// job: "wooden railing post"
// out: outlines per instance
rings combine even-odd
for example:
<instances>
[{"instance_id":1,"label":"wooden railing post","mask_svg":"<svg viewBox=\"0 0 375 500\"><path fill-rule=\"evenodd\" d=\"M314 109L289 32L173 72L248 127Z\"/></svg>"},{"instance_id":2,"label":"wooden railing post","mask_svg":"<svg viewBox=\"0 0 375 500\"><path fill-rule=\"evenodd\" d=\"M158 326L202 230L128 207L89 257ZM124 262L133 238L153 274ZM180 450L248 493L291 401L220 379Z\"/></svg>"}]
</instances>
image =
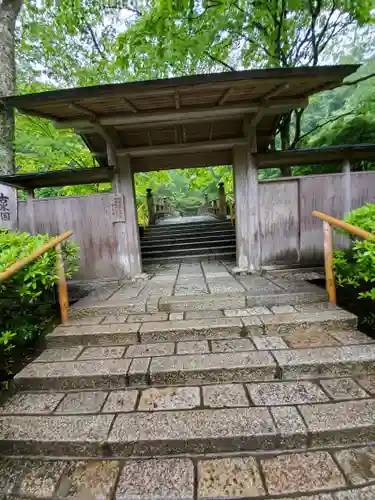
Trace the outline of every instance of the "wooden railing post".
<instances>
[{"instance_id":1,"label":"wooden railing post","mask_svg":"<svg viewBox=\"0 0 375 500\"><path fill-rule=\"evenodd\" d=\"M218 194L219 198L219 205L220 213L221 215L226 217L227 214L226 209L226 195L225 191L224 184L225 183L221 182L219 184Z\"/></svg>"},{"instance_id":2,"label":"wooden railing post","mask_svg":"<svg viewBox=\"0 0 375 500\"><path fill-rule=\"evenodd\" d=\"M336 289L334 272L333 265L333 255L334 251L333 246L333 233L332 226L327 222L323 220L324 246L325 272L326 278L326 287L329 299L332 304L336 304Z\"/></svg>"},{"instance_id":3,"label":"wooden railing post","mask_svg":"<svg viewBox=\"0 0 375 500\"><path fill-rule=\"evenodd\" d=\"M58 298L60 307L61 319L62 324L68 322L68 311L69 307L68 294L68 290L63 261L61 248L61 244L57 244L55 248L57 253L56 262L56 268L58 280Z\"/></svg>"},{"instance_id":4,"label":"wooden railing post","mask_svg":"<svg viewBox=\"0 0 375 500\"><path fill-rule=\"evenodd\" d=\"M150 225L154 223L155 210L153 197L152 190L151 188L147 188L147 199L148 217L148 221Z\"/></svg>"}]
</instances>

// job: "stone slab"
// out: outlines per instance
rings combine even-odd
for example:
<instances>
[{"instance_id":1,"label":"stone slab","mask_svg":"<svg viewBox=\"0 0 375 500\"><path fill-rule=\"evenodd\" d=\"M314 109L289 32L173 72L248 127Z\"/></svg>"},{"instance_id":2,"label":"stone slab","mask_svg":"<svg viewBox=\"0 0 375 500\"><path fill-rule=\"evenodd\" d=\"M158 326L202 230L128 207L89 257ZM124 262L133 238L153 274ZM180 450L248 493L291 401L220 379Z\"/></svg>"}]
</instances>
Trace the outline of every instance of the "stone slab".
<instances>
[{"instance_id":1,"label":"stone slab","mask_svg":"<svg viewBox=\"0 0 375 500\"><path fill-rule=\"evenodd\" d=\"M307 429L296 407L292 406L282 406L278 407L272 407L270 410L275 422L277 429L280 434L280 449L288 449L305 448L307 445Z\"/></svg>"},{"instance_id":2,"label":"stone slab","mask_svg":"<svg viewBox=\"0 0 375 500\"><path fill-rule=\"evenodd\" d=\"M365 344L374 343L375 340L364 333L357 330L350 331L340 331L336 332L334 331L330 332L331 336L339 342L344 345L359 344Z\"/></svg>"},{"instance_id":3,"label":"stone slab","mask_svg":"<svg viewBox=\"0 0 375 500\"><path fill-rule=\"evenodd\" d=\"M179 321L184 319L184 314L183 312L179 312L177 313L169 313L168 319L170 320L168 321ZM186 319L190 319L192 318L188 318Z\"/></svg>"},{"instance_id":4,"label":"stone slab","mask_svg":"<svg viewBox=\"0 0 375 500\"><path fill-rule=\"evenodd\" d=\"M220 452L236 450L249 450L273 448L277 441L276 430L269 411L265 409L255 408L237 408L233 409L207 410L162 411L153 413L121 414L117 415L109 437L109 442L114 453L120 453L124 455L134 454L141 455L189 453L201 453Z\"/></svg>"},{"instance_id":5,"label":"stone slab","mask_svg":"<svg viewBox=\"0 0 375 500\"><path fill-rule=\"evenodd\" d=\"M84 461L72 462L70 466L63 476L56 494L60 497L77 498L89 498L92 500L110 500L113 495L120 467L120 462L113 460L100 461L96 460Z\"/></svg>"},{"instance_id":6,"label":"stone slab","mask_svg":"<svg viewBox=\"0 0 375 500\"><path fill-rule=\"evenodd\" d=\"M319 347L340 346L339 342L326 332L316 331L307 331L302 330L291 333L283 337L285 341L290 347L297 349L302 348L315 347Z\"/></svg>"},{"instance_id":7,"label":"stone slab","mask_svg":"<svg viewBox=\"0 0 375 500\"><path fill-rule=\"evenodd\" d=\"M120 324L98 325L94 327L80 327L67 329L57 328L51 333L47 335L46 339L48 347L66 347L76 345L86 345L121 344L127 344L136 343L138 339L137 333L140 327L138 322L133 324Z\"/></svg>"},{"instance_id":8,"label":"stone slab","mask_svg":"<svg viewBox=\"0 0 375 500\"><path fill-rule=\"evenodd\" d=\"M220 310L236 308L245 308L245 295L241 294L233 294L229 295L227 294L219 295L203 294L199 295L180 297L162 297L159 302L160 310L170 312L200 311L207 310Z\"/></svg>"},{"instance_id":9,"label":"stone slab","mask_svg":"<svg viewBox=\"0 0 375 500\"><path fill-rule=\"evenodd\" d=\"M64 393L17 393L11 397L4 403L0 407L0 414L31 414L35 413L40 414L45 414L52 413L64 396Z\"/></svg>"},{"instance_id":10,"label":"stone slab","mask_svg":"<svg viewBox=\"0 0 375 500\"><path fill-rule=\"evenodd\" d=\"M26 461L24 460L21 461L13 458L0 457L0 495L9 493L13 492L21 479L23 473L26 466Z\"/></svg>"},{"instance_id":11,"label":"stone slab","mask_svg":"<svg viewBox=\"0 0 375 500\"><path fill-rule=\"evenodd\" d=\"M268 308L260 306L259 307L255 307L242 309L230 309L224 310L224 315L228 317L239 317L256 315L271 314L271 312Z\"/></svg>"},{"instance_id":12,"label":"stone slab","mask_svg":"<svg viewBox=\"0 0 375 500\"><path fill-rule=\"evenodd\" d=\"M342 310L332 310L328 311L320 311L317 313L292 313L268 315L260 316L265 328L266 333L274 335L286 334L303 329L308 330L312 328L316 331L330 331L334 329L339 330L352 329L357 327L357 317L349 312Z\"/></svg>"},{"instance_id":13,"label":"stone slab","mask_svg":"<svg viewBox=\"0 0 375 500\"><path fill-rule=\"evenodd\" d=\"M125 358L144 357L162 356L174 354L175 348L175 343L166 343L158 342L160 343L147 344L143 344L133 345L129 346L125 354Z\"/></svg>"},{"instance_id":14,"label":"stone slab","mask_svg":"<svg viewBox=\"0 0 375 500\"><path fill-rule=\"evenodd\" d=\"M113 391L109 392L108 397L103 407L102 412L111 413L123 412L127 412L135 410L138 394L138 390L121 390L117 391Z\"/></svg>"},{"instance_id":15,"label":"stone slab","mask_svg":"<svg viewBox=\"0 0 375 500\"><path fill-rule=\"evenodd\" d=\"M242 338L240 339L232 339L212 341L211 343L212 347L212 352L216 353L222 352L251 351L255 350L254 345L250 339L246 338Z\"/></svg>"},{"instance_id":16,"label":"stone slab","mask_svg":"<svg viewBox=\"0 0 375 500\"><path fill-rule=\"evenodd\" d=\"M275 377L276 366L272 357L267 351L251 351L245 352L193 355L186 355L162 357L152 359L150 369L151 382L158 384L201 384L205 382L222 382L264 380L271 380Z\"/></svg>"},{"instance_id":17,"label":"stone slab","mask_svg":"<svg viewBox=\"0 0 375 500\"><path fill-rule=\"evenodd\" d=\"M253 457L245 457L241 458L227 458L199 461L197 469L198 479L198 499L216 499L253 497L264 496L265 492L256 461Z\"/></svg>"},{"instance_id":18,"label":"stone slab","mask_svg":"<svg viewBox=\"0 0 375 500\"><path fill-rule=\"evenodd\" d=\"M288 345L285 342L282 337L274 336L253 336L251 339L254 344L258 350L270 350L287 349Z\"/></svg>"},{"instance_id":19,"label":"stone slab","mask_svg":"<svg viewBox=\"0 0 375 500\"><path fill-rule=\"evenodd\" d=\"M245 327L245 329L248 333L249 334L258 334L260 335L264 333L263 330L263 326L262 322L260 318L265 317L267 316L248 316L246 317L242 317L241 319Z\"/></svg>"},{"instance_id":20,"label":"stone slab","mask_svg":"<svg viewBox=\"0 0 375 500\"><path fill-rule=\"evenodd\" d=\"M311 349L289 350L276 350L272 352L282 371L282 376L284 379L307 378L351 376L355 374L367 373L375 370L375 345L357 345L355 346L329 347Z\"/></svg>"},{"instance_id":21,"label":"stone slab","mask_svg":"<svg viewBox=\"0 0 375 500\"><path fill-rule=\"evenodd\" d=\"M215 338L224 338L230 336L240 336L242 329L242 324L240 319L234 318L211 318L213 319L195 320L156 322L145 323L141 325L140 334L141 342L163 341L205 340Z\"/></svg>"},{"instance_id":22,"label":"stone slab","mask_svg":"<svg viewBox=\"0 0 375 500\"><path fill-rule=\"evenodd\" d=\"M201 354L208 353L209 349L208 342L204 340L200 341L196 341L178 342L177 345L176 350L177 348L177 354Z\"/></svg>"},{"instance_id":23,"label":"stone slab","mask_svg":"<svg viewBox=\"0 0 375 500\"><path fill-rule=\"evenodd\" d=\"M108 302L109 301L98 303L85 305L78 302L71 307L70 312L70 316L73 318L84 318L94 316L124 315L134 313L141 313L146 311L146 302L145 297L141 299L129 300L125 301L113 302L114 301Z\"/></svg>"},{"instance_id":24,"label":"stone slab","mask_svg":"<svg viewBox=\"0 0 375 500\"><path fill-rule=\"evenodd\" d=\"M373 500L375 497L375 485L370 485L372 486L367 486L362 488L356 489L352 489L335 493L334 494L334 500Z\"/></svg>"},{"instance_id":25,"label":"stone slab","mask_svg":"<svg viewBox=\"0 0 375 500\"><path fill-rule=\"evenodd\" d=\"M176 314L185 314L185 319L188 320L202 319L213 318L219 318L224 316L224 315L223 311L219 310L209 310L207 311L188 311L184 313L173 313Z\"/></svg>"},{"instance_id":26,"label":"stone slab","mask_svg":"<svg viewBox=\"0 0 375 500\"><path fill-rule=\"evenodd\" d=\"M361 387L367 391L370 395L375 396L375 374L372 375L370 374L366 375L365 375L358 378L357 381Z\"/></svg>"},{"instance_id":27,"label":"stone slab","mask_svg":"<svg viewBox=\"0 0 375 500\"><path fill-rule=\"evenodd\" d=\"M262 306L268 306L296 304L303 304L311 302L315 303L321 301L327 301L327 293L322 290L311 292L280 292L280 290L274 290L271 292L264 292L255 293L255 291L246 294L246 303L247 307Z\"/></svg>"},{"instance_id":28,"label":"stone slab","mask_svg":"<svg viewBox=\"0 0 375 500\"><path fill-rule=\"evenodd\" d=\"M125 462L118 484L116 492L116 500L193 500L194 496L194 473L192 460L186 459L151 459L146 461L129 461Z\"/></svg>"},{"instance_id":29,"label":"stone slab","mask_svg":"<svg viewBox=\"0 0 375 500\"><path fill-rule=\"evenodd\" d=\"M103 324L120 323L125 323L126 319L127 319L128 315L109 315L108 317L107 315L101 323Z\"/></svg>"},{"instance_id":30,"label":"stone slab","mask_svg":"<svg viewBox=\"0 0 375 500\"><path fill-rule=\"evenodd\" d=\"M91 413L95 413L99 412L107 396L107 392L103 391L86 391L82 392L74 392L66 394L65 398L61 402L54 413L68 413L72 414Z\"/></svg>"},{"instance_id":31,"label":"stone slab","mask_svg":"<svg viewBox=\"0 0 375 500\"><path fill-rule=\"evenodd\" d=\"M211 294L220 294L227 293L229 294L234 293L243 292L247 289L243 286L236 280L234 278L230 279L221 278L217 279L211 278L207 280L209 290Z\"/></svg>"},{"instance_id":32,"label":"stone slab","mask_svg":"<svg viewBox=\"0 0 375 500\"><path fill-rule=\"evenodd\" d=\"M199 387L169 387L167 388L152 388L142 391L140 401L138 406L138 410L143 411L152 411L186 409L194 408L200 406L200 392Z\"/></svg>"},{"instance_id":33,"label":"stone slab","mask_svg":"<svg viewBox=\"0 0 375 500\"><path fill-rule=\"evenodd\" d=\"M203 402L205 406L213 408L244 407L248 407L250 404L243 385L239 384L222 384L218 385L210 385L202 387L203 398Z\"/></svg>"},{"instance_id":34,"label":"stone slab","mask_svg":"<svg viewBox=\"0 0 375 500\"><path fill-rule=\"evenodd\" d=\"M128 370L128 380L130 385L148 385L148 375L151 358L142 357L144 358L134 358L131 360L131 364Z\"/></svg>"},{"instance_id":35,"label":"stone slab","mask_svg":"<svg viewBox=\"0 0 375 500\"><path fill-rule=\"evenodd\" d=\"M129 359L109 359L105 360L94 360L67 362L45 363L31 363L15 376L14 383L18 388L27 389L51 389L56 390L121 388L127 384L127 373L131 360Z\"/></svg>"},{"instance_id":36,"label":"stone slab","mask_svg":"<svg viewBox=\"0 0 375 500\"><path fill-rule=\"evenodd\" d=\"M123 357L125 351L125 347L119 347L109 346L107 347L89 347L84 350L78 359L81 360L98 359L119 358Z\"/></svg>"},{"instance_id":37,"label":"stone slab","mask_svg":"<svg viewBox=\"0 0 375 500\"><path fill-rule=\"evenodd\" d=\"M77 347L63 348L57 348L47 349L39 356L35 360L35 362L42 362L65 361L70 361L75 360L79 356L83 349L82 345Z\"/></svg>"},{"instance_id":38,"label":"stone slab","mask_svg":"<svg viewBox=\"0 0 375 500\"><path fill-rule=\"evenodd\" d=\"M368 446L366 447L358 448L336 451L335 457L341 468L352 484L357 485L375 481L375 446Z\"/></svg>"},{"instance_id":39,"label":"stone slab","mask_svg":"<svg viewBox=\"0 0 375 500\"><path fill-rule=\"evenodd\" d=\"M51 497L56 489L59 480L67 465L67 462L63 461L42 461L34 460L27 463L23 476L18 489L18 493L22 495L41 497Z\"/></svg>"},{"instance_id":40,"label":"stone slab","mask_svg":"<svg viewBox=\"0 0 375 500\"><path fill-rule=\"evenodd\" d=\"M276 305L278 306L273 306L270 308L273 314L296 313L296 309L293 306L289 305Z\"/></svg>"},{"instance_id":41,"label":"stone slab","mask_svg":"<svg viewBox=\"0 0 375 500\"><path fill-rule=\"evenodd\" d=\"M129 323L137 323L150 322L164 321L168 320L168 314L164 312L158 312L156 313L131 314L129 315L127 321Z\"/></svg>"},{"instance_id":42,"label":"stone slab","mask_svg":"<svg viewBox=\"0 0 375 500\"><path fill-rule=\"evenodd\" d=\"M318 402L328 401L329 399L318 385L309 381L295 381L291 382L278 382L266 383L248 384L248 388L251 399L255 405L268 406L303 404Z\"/></svg>"},{"instance_id":43,"label":"stone slab","mask_svg":"<svg viewBox=\"0 0 375 500\"><path fill-rule=\"evenodd\" d=\"M340 445L345 445L349 443L367 443L375 440L375 422L374 418L375 410L375 400L357 400L355 401L341 402L300 406L299 409L305 421L308 428L311 442L313 446Z\"/></svg>"},{"instance_id":44,"label":"stone slab","mask_svg":"<svg viewBox=\"0 0 375 500\"><path fill-rule=\"evenodd\" d=\"M89 454L94 455L101 452L101 444L106 441L114 415L103 415L57 416L6 416L0 417L0 440L2 452L6 453L42 455L49 454L56 456L74 455L79 456Z\"/></svg>"},{"instance_id":45,"label":"stone slab","mask_svg":"<svg viewBox=\"0 0 375 500\"><path fill-rule=\"evenodd\" d=\"M105 316L90 316L92 317L87 316L89 317L77 318L73 318L69 319L65 324L64 322L64 327L69 326L73 327L77 326L94 325L100 324L105 318Z\"/></svg>"},{"instance_id":46,"label":"stone slab","mask_svg":"<svg viewBox=\"0 0 375 500\"><path fill-rule=\"evenodd\" d=\"M346 485L346 481L331 456L326 452L315 452L313 453L304 453L285 455L281 455L273 458L262 460L261 464L269 494L274 495L308 492L318 492L322 490L327 490Z\"/></svg>"},{"instance_id":47,"label":"stone slab","mask_svg":"<svg viewBox=\"0 0 375 500\"><path fill-rule=\"evenodd\" d=\"M325 379L320 381L321 385L325 391L332 399L339 400L345 400L365 398L369 396L367 394L353 379L347 378L340 378L338 379Z\"/></svg>"}]
</instances>

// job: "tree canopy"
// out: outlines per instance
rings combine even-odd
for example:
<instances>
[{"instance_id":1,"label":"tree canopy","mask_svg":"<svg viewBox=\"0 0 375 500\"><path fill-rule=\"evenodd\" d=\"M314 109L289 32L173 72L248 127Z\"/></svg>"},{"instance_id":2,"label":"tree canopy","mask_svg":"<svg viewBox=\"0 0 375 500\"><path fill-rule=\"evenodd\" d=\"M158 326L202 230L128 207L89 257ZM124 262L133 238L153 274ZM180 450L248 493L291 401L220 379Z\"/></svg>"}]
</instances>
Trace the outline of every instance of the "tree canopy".
<instances>
[{"instance_id":1,"label":"tree canopy","mask_svg":"<svg viewBox=\"0 0 375 500\"><path fill-rule=\"evenodd\" d=\"M294 0L185 0L155 0L149 3L131 4L126 8L117 3L105 5L95 0L77 2L65 1L40 3L33 0L25 0L15 30L18 93L37 92L41 90L220 71L257 68L308 66L353 62L363 63L362 69L340 88L315 95L306 110L296 110L284 116L280 121L274 147L278 149L346 143L374 142L375 102L375 65L373 1L307 0L301 3ZM15 158L18 171L39 171L63 168L77 168L94 166L95 162L80 138L72 133L57 130L47 121L40 118L16 115ZM228 190L232 189L230 168L218 169L189 169L179 172L182 188L200 194L223 178ZM141 196L149 186L156 191L179 189L177 177L170 172L153 172L136 176L136 189ZM40 190L43 195L86 193L111 188L107 185ZM264 178L280 175L278 168L260 172ZM312 168L294 168L293 173L310 173ZM359 164L355 168L372 168L371 164ZM291 174L286 168L281 174Z\"/></svg>"}]
</instances>

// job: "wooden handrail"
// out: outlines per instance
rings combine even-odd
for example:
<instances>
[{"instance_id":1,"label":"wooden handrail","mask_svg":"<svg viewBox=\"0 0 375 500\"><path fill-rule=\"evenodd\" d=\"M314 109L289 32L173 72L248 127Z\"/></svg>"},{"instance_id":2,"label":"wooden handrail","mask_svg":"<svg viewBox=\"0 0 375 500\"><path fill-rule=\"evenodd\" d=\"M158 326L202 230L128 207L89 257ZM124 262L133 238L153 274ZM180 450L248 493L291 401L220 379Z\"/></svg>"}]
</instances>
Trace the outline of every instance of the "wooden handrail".
<instances>
[{"instance_id":1,"label":"wooden handrail","mask_svg":"<svg viewBox=\"0 0 375 500\"><path fill-rule=\"evenodd\" d=\"M324 213L317 211L312 211L312 215L317 217L331 225L342 229L356 236L367 240L375 238L374 235L358 227L345 222L339 219L337 219Z\"/></svg>"},{"instance_id":2,"label":"wooden handrail","mask_svg":"<svg viewBox=\"0 0 375 500\"><path fill-rule=\"evenodd\" d=\"M326 276L326 288L330 302L336 304L337 300L336 295L336 288L333 264L334 247L333 242L333 235L332 226L334 226L344 230L358 237L368 240L373 240L375 237L374 235L356 226L350 224L318 211L313 211L312 215L319 218L323 221L324 247L325 274Z\"/></svg>"},{"instance_id":3,"label":"wooden handrail","mask_svg":"<svg viewBox=\"0 0 375 500\"><path fill-rule=\"evenodd\" d=\"M61 252L61 242L70 237L74 233L71 231L66 231L61 235L52 239L33 252L28 256L21 259L7 268L6 270L0 273L0 283L5 281L13 276L17 272L27 265L35 261L36 260L47 251L55 247L57 252L56 270L58 278L58 296L62 323L65 323L68 319L68 294L67 285Z\"/></svg>"}]
</instances>

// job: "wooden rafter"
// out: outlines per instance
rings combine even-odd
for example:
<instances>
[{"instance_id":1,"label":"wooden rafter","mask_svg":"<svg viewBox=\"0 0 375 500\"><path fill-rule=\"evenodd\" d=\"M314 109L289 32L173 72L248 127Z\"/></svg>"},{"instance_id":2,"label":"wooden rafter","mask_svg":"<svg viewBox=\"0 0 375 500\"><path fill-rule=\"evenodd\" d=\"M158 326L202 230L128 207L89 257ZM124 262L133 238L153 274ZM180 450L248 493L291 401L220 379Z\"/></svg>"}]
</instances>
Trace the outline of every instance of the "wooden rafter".
<instances>
[{"instance_id":1,"label":"wooden rafter","mask_svg":"<svg viewBox=\"0 0 375 500\"><path fill-rule=\"evenodd\" d=\"M175 92L174 95L175 108L178 110L180 109L180 98L178 92Z\"/></svg>"},{"instance_id":2,"label":"wooden rafter","mask_svg":"<svg viewBox=\"0 0 375 500\"><path fill-rule=\"evenodd\" d=\"M158 155L169 154L192 153L204 151L216 151L229 149L238 144L247 144L247 138L237 137L238 138L208 141L204 141L192 143L185 143L161 145L157 145L150 147L141 147L120 149L116 151L118 156L129 156L135 158Z\"/></svg>"},{"instance_id":3,"label":"wooden rafter","mask_svg":"<svg viewBox=\"0 0 375 500\"><path fill-rule=\"evenodd\" d=\"M97 115L92 111L74 102L71 102L68 106L69 108L82 113L89 116L94 120L98 119L97 118Z\"/></svg>"},{"instance_id":4,"label":"wooden rafter","mask_svg":"<svg viewBox=\"0 0 375 500\"><path fill-rule=\"evenodd\" d=\"M123 96L122 100L125 105L134 113L138 113L138 110L130 100L128 99L124 97Z\"/></svg>"},{"instance_id":5,"label":"wooden rafter","mask_svg":"<svg viewBox=\"0 0 375 500\"><path fill-rule=\"evenodd\" d=\"M308 98L300 98L298 99L281 99L268 102L266 106L262 103L257 102L225 106L227 105L206 108L194 107L184 110L148 112L140 112L133 116L125 115L118 115L106 116L99 119L99 123L104 126L119 126L128 124L136 126L142 123L151 123L170 122L174 120L182 122L192 120L199 120L210 117L225 117L234 116L246 113L256 113L261 107L266 107L266 113L271 113L275 114L293 109L307 106ZM68 128L81 128L90 127L90 121L80 120L66 120L55 122L55 127L61 129Z\"/></svg>"},{"instance_id":6,"label":"wooden rafter","mask_svg":"<svg viewBox=\"0 0 375 500\"><path fill-rule=\"evenodd\" d=\"M219 106L223 105L228 98L233 92L233 87L228 87L230 88L226 89L219 99L216 105Z\"/></svg>"},{"instance_id":7,"label":"wooden rafter","mask_svg":"<svg viewBox=\"0 0 375 500\"><path fill-rule=\"evenodd\" d=\"M261 97L261 101L268 101L272 96L272 98L275 97L285 90L289 88L289 83L286 83L284 82L271 89L271 90L266 93Z\"/></svg>"}]
</instances>

